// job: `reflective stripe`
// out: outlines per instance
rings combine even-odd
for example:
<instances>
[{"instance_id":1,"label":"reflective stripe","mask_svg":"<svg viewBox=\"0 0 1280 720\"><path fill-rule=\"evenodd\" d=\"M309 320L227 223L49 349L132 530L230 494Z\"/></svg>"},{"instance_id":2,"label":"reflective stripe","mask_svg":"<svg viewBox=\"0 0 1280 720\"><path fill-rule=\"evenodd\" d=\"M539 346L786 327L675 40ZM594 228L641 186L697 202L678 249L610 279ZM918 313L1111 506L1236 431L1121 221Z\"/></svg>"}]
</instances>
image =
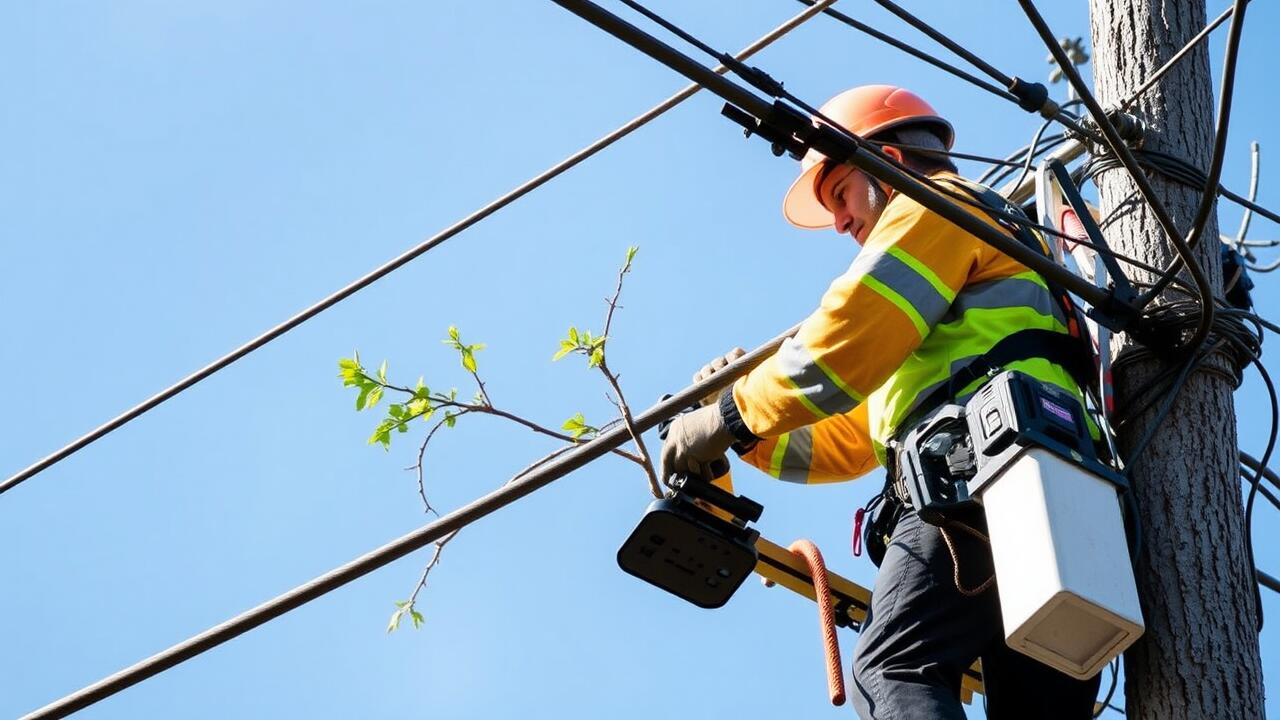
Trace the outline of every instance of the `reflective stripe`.
<instances>
[{"instance_id":1,"label":"reflective stripe","mask_svg":"<svg viewBox=\"0 0 1280 720\"><path fill-rule=\"evenodd\" d=\"M1034 274L1026 273L967 287L957 295L949 310L945 313L944 322L952 322L962 317L965 312L974 309L997 309L1015 307L1032 309L1043 315L1052 317L1063 323L1067 322L1062 311L1047 289Z\"/></svg>"},{"instance_id":2,"label":"reflective stripe","mask_svg":"<svg viewBox=\"0 0 1280 720\"><path fill-rule=\"evenodd\" d=\"M903 311L916 327L921 337L926 336L930 328L941 319L949 307L954 296L946 286L925 265L895 246L886 252L863 252L855 259L850 272L860 276L859 281L875 291Z\"/></svg>"},{"instance_id":3,"label":"reflective stripe","mask_svg":"<svg viewBox=\"0 0 1280 720\"><path fill-rule=\"evenodd\" d=\"M778 437L777 442L770 459L769 474L783 481L804 484L808 482L809 469L812 461L812 430L806 426Z\"/></svg>"},{"instance_id":4,"label":"reflective stripe","mask_svg":"<svg viewBox=\"0 0 1280 720\"><path fill-rule=\"evenodd\" d=\"M811 429L807 426L788 433L789 438L780 467L779 479L784 481L803 484L808 482L809 471L812 460L812 450L813 442Z\"/></svg>"},{"instance_id":5,"label":"reflective stripe","mask_svg":"<svg viewBox=\"0 0 1280 720\"><path fill-rule=\"evenodd\" d=\"M800 393L797 397L818 419L847 412L864 400L863 396L844 383L837 374L813 357L801 342L792 338L785 341L775 355L779 369Z\"/></svg>"}]
</instances>

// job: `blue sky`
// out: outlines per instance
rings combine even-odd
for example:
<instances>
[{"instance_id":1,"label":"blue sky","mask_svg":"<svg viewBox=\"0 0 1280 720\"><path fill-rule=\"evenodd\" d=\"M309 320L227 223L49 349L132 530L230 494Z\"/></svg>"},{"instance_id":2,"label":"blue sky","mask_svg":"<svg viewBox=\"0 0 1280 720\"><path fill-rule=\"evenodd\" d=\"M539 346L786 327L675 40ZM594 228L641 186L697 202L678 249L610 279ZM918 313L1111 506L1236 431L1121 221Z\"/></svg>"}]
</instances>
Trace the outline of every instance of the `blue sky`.
<instances>
[{"instance_id":1,"label":"blue sky","mask_svg":"<svg viewBox=\"0 0 1280 720\"><path fill-rule=\"evenodd\" d=\"M0 7L0 240L11 392L0 425L0 473L19 469L482 205L681 88L685 81L548 2L448 3L138 2L54 2ZM473 389L441 340L449 324L488 347L478 359L495 404L555 426L578 410L596 422L611 416L602 383L575 361L549 362L567 325L599 329L615 269L629 245L641 247L615 326L609 355L634 406L683 386L701 363L734 345L755 346L803 317L856 252L848 239L793 230L780 219L780 198L796 170L719 117L720 101L702 94L583 166L136 422L0 498L0 716L15 716L88 684L423 524L409 465L419 435L398 436L389 454L364 443L377 418L356 412L336 377L336 360L357 347L368 362L388 358L393 379ZM467 529L448 550L421 602L423 629L382 632L394 602L409 594L427 555L420 552L86 712L84 717L509 717L822 716L827 704L812 604L749 582L724 610L700 611L622 574L612 556L647 504L644 477L631 466L606 459ZM814 103L856 83L889 82L917 89L956 124L961 150L1002 155L1030 139L1035 118L821 17L758 56L757 63ZM802 489L739 470L739 489L766 505L760 529L776 542L812 537L838 572L870 585L874 568L847 552L851 516L881 480ZM493 419L467 417L428 454L430 494L447 509L488 491L553 445ZM1278 13L1264 2L1249 9L1224 183L1246 190L1250 139L1263 145L1262 202L1276 207L1266 35ZM1044 79L1046 53L1023 18L1001 2L909 5L1009 73ZM718 48L737 49L801 9L782 0L651 4ZM1260 454L1267 432L1266 400L1252 377L1236 396L1242 447ZM1043 3L1058 35L1089 35L1085 4ZM1260 505L1255 529L1260 566L1280 573L1272 509ZM932 47L867 1L847 0L837 8ZM1279 307L1275 281L1264 275L1255 296L1264 315ZM1279 650L1274 619L1261 636L1269 679ZM1253 237L1275 238L1275 225L1255 219ZM1223 227L1234 230L1239 210L1222 206ZM1280 618L1280 603L1265 595L1269 618ZM1211 45L1216 68L1224 32Z\"/></svg>"}]
</instances>

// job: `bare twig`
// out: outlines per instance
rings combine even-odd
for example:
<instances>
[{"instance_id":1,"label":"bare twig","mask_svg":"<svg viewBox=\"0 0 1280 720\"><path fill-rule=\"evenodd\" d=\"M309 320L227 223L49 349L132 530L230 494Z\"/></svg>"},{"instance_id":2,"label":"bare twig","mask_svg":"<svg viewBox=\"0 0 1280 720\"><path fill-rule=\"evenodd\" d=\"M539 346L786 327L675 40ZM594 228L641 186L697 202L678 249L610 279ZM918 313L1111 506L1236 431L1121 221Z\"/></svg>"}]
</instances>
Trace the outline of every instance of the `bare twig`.
<instances>
[{"instance_id":1,"label":"bare twig","mask_svg":"<svg viewBox=\"0 0 1280 720\"><path fill-rule=\"evenodd\" d=\"M434 549L432 554L424 568L414 589L401 609L400 613L412 615L416 608L416 602L420 593L426 586L429 576L435 567L439 565L444 547L457 536L461 529L452 532L434 543ZM505 482L504 485L514 482L540 466L571 450L573 446L566 446L557 449L524 468ZM443 420L435 425L428 437L443 424ZM419 470L421 467L421 449L419 459ZM423 450L427 442L423 442ZM434 512L428 503L428 508ZM424 495L423 500L427 502Z\"/></svg>"},{"instance_id":2,"label":"bare twig","mask_svg":"<svg viewBox=\"0 0 1280 720\"><path fill-rule=\"evenodd\" d=\"M616 405L633 440L647 475L651 492L655 498L662 498L663 494L658 477L640 432L635 427L634 418L629 406L626 402L617 375L610 370L607 361L607 352L602 352L598 366L604 376L616 395ZM629 250L626 263L619 271L615 291L612 297L606 300L608 308L603 331L605 345L601 346L603 351L609 336L613 317L617 307L625 275L629 272L634 252Z\"/></svg>"}]
</instances>

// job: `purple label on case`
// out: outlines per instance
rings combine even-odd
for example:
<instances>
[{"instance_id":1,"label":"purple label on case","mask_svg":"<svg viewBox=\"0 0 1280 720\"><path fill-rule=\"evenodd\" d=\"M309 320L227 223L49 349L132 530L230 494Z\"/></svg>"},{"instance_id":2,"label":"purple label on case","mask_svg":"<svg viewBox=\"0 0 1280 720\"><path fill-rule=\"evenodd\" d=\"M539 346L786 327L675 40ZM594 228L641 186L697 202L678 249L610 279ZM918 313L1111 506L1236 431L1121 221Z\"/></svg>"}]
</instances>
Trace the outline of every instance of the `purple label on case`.
<instances>
[{"instance_id":1,"label":"purple label on case","mask_svg":"<svg viewBox=\"0 0 1280 720\"><path fill-rule=\"evenodd\" d=\"M1043 409L1060 420L1067 424L1074 425L1074 418L1070 410L1045 398L1041 397L1040 402Z\"/></svg>"}]
</instances>

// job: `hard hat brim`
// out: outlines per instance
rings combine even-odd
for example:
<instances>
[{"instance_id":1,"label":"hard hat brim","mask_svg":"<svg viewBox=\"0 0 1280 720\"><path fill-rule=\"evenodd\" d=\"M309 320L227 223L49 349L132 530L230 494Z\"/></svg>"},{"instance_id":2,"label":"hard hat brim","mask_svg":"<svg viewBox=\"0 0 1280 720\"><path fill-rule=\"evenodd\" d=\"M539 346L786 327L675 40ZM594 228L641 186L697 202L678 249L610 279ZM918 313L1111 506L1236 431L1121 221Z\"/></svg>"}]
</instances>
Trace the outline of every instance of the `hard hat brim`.
<instances>
[{"instance_id":1,"label":"hard hat brim","mask_svg":"<svg viewBox=\"0 0 1280 720\"><path fill-rule=\"evenodd\" d=\"M794 226L804 229L823 229L831 227L834 222L834 216L818 201L818 190L814 185L826 161L816 163L804 170L798 178L794 181L784 197L783 210L785 219Z\"/></svg>"}]
</instances>

